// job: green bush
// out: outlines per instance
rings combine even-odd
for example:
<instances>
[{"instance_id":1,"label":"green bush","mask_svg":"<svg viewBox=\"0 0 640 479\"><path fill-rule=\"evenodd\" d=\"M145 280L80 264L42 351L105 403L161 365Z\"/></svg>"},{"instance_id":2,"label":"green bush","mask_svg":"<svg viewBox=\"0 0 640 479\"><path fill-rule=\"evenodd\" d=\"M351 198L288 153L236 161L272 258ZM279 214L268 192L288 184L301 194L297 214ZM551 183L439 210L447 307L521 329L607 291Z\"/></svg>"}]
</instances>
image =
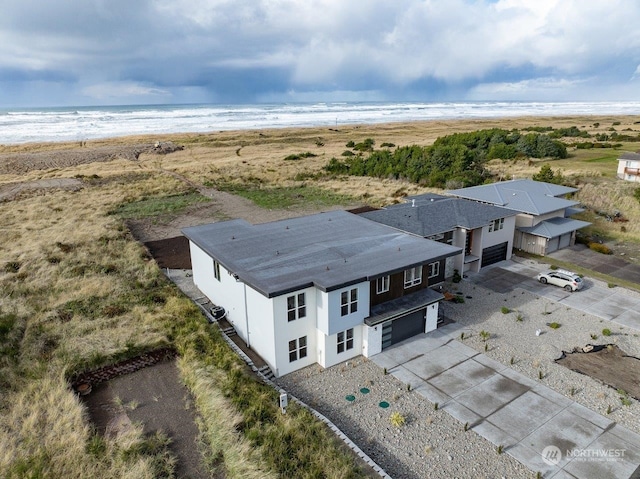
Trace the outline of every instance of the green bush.
<instances>
[{"instance_id":1,"label":"green bush","mask_svg":"<svg viewBox=\"0 0 640 479\"><path fill-rule=\"evenodd\" d=\"M507 306L503 306L501 307L501 311L503 314L507 314L511 311L510 308L506 307Z\"/></svg>"},{"instance_id":2,"label":"green bush","mask_svg":"<svg viewBox=\"0 0 640 479\"><path fill-rule=\"evenodd\" d=\"M605 327L602 331L602 335L605 336L611 336L612 333L610 329L606 328Z\"/></svg>"},{"instance_id":3,"label":"green bush","mask_svg":"<svg viewBox=\"0 0 640 479\"><path fill-rule=\"evenodd\" d=\"M561 327L561 324L556 322L551 322L553 323L549 323L548 326L553 329L557 329Z\"/></svg>"},{"instance_id":4,"label":"green bush","mask_svg":"<svg viewBox=\"0 0 640 479\"><path fill-rule=\"evenodd\" d=\"M588 246L592 250L600 253L609 255L613 254L612 250L604 244L591 242Z\"/></svg>"}]
</instances>

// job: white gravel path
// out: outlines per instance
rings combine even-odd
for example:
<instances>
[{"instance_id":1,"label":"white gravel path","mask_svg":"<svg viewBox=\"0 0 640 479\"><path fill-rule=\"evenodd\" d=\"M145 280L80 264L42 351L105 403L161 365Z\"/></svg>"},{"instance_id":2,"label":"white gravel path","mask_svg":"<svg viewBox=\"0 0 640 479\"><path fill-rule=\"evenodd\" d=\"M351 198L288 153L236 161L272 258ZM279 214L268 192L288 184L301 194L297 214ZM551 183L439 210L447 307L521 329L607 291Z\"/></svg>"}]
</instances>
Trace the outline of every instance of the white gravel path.
<instances>
[{"instance_id":1,"label":"white gravel path","mask_svg":"<svg viewBox=\"0 0 640 479\"><path fill-rule=\"evenodd\" d=\"M435 410L433 405L368 360L362 357L324 370L316 365L282 377L277 382L283 388L318 410L332 421L394 478L506 477L511 478L531 478L537 475L507 454L499 454L495 446L464 426L443 410ZM619 394L611 388L589 377L570 370L553 362L565 351L588 344L616 344L629 355L640 356L640 332L567 307L517 288L511 293L497 293L466 280L458 284L446 284L447 290L461 292L467 301L462 304L446 303L446 314L458 324L465 337L463 343L636 432L640 432L640 404L633 399L630 406L622 405ZM406 419L406 425L399 427L391 425L390 416L397 411ZM479 334L484 330L491 335L486 343ZM386 409L379 408L379 401L387 401L391 406ZM613 334L608 337L602 335L602 328L609 328ZM546 323L558 322L561 328L551 329ZM505 314L500 311L503 305L512 311ZM362 386L371 390L368 394L360 393ZM349 402L344 398L353 394L356 400ZM589 294L587 290L575 294ZM538 329L544 333L536 337ZM629 292L635 298L637 293Z\"/></svg>"}]
</instances>

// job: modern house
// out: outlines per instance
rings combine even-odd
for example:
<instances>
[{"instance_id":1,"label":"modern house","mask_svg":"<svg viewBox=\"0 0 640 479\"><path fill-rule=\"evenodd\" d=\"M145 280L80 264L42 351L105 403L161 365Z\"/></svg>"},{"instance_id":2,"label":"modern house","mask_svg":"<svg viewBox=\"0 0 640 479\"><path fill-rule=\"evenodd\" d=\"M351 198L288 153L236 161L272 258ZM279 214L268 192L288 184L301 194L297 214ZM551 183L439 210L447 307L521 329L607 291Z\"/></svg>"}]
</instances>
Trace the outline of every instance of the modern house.
<instances>
[{"instance_id":1,"label":"modern house","mask_svg":"<svg viewBox=\"0 0 640 479\"><path fill-rule=\"evenodd\" d=\"M618 159L617 177L624 180L634 182L640 182L640 153L625 152Z\"/></svg>"},{"instance_id":2,"label":"modern house","mask_svg":"<svg viewBox=\"0 0 640 479\"><path fill-rule=\"evenodd\" d=\"M511 258L515 224L517 211L469 200L433 194L425 194L409 197L405 203L393 205L383 209L361 213L368 219L417 235L461 248L460 254L443 259L438 263L434 264L432 273L439 281L451 277L456 269L461 273L469 271L477 272L483 267Z\"/></svg>"},{"instance_id":3,"label":"modern house","mask_svg":"<svg viewBox=\"0 0 640 479\"><path fill-rule=\"evenodd\" d=\"M574 244L576 231L581 228L588 226L588 222L572 219L571 216L584 210L577 208L579 202L563 197L576 191L574 188L526 179L520 179L454 190L447 192L454 196L509 209L517 212L513 244L513 248L540 255L544 255Z\"/></svg>"},{"instance_id":4,"label":"modern house","mask_svg":"<svg viewBox=\"0 0 640 479\"><path fill-rule=\"evenodd\" d=\"M370 356L395 343L417 334L437 328L438 304L443 295L429 288L441 276L432 274L443 259L460 254L460 248L409 234L344 211L336 211L263 224L253 225L243 220L234 220L187 228L182 231L189 240L194 283L213 303L226 308L228 320L242 339L265 360L277 377L315 363L328 367L359 355Z\"/></svg>"}]
</instances>

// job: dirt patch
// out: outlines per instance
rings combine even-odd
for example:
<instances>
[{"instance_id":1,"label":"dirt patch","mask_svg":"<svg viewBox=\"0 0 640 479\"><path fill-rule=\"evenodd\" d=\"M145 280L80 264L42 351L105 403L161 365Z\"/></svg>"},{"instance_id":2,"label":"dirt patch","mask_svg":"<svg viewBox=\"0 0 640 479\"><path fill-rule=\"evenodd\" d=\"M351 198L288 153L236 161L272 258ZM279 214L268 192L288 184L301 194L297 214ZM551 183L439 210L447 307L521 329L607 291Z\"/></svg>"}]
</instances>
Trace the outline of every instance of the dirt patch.
<instances>
[{"instance_id":1,"label":"dirt patch","mask_svg":"<svg viewBox=\"0 0 640 479\"><path fill-rule=\"evenodd\" d=\"M640 400L640 358L629 356L614 344L600 346L584 347L588 352L578 349L569 353L563 352L562 357L555 362L572 370L592 377L617 390L622 390L635 399Z\"/></svg>"},{"instance_id":2,"label":"dirt patch","mask_svg":"<svg viewBox=\"0 0 640 479\"><path fill-rule=\"evenodd\" d=\"M157 240L144 243L151 255L156 261L161 268L180 269L191 269L191 260L189 246L189 242L187 238L183 236L178 236L161 240Z\"/></svg>"},{"instance_id":3,"label":"dirt patch","mask_svg":"<svg viewBox=\"0 0 640 479\"><path fill-rule=\"evenodd\" d=\"M166 360L96 385L90 394L81 397L87 408L91 420L101 434L113 434L135 423L143 423L145 434L161 431L171 438L170 451L177 457L176 474L178 478L202 479L221 476L212 476L202 464L203 460L200 450L199 431L196 425L196 411L190 393L180 380L179 373L174 360Z\"/></svg>"},{"instance_id":4,"label":"dirt patch","mask_svg":"<svg viewBox=\"0 0 640 479\"><path fill-rule=\"evenodd\" d=\"M23 174L30 171L57 168L63 168L96 162L104 162L118 159L137 160L141 154L167 154L184 148L169 142L158 142L156 143L139 143L126 145L88 146L84 143L79 146L69 148L11 153L0 155L0 174Z\"/></svg>"},{"instance_id":5,"label":"dirt patch","mask_svg":"<svg viewBox=\"0 0 640 479\"><path fill-rule=\"evenodd\" d=\"M46 179L34 181L24 182L6 184L0 186L0 202L12 200L25 191L44 189L62 189L75 191L82 187L82 182L75 178L57 178L55 179Z\"/></svg>"}]
</instances>

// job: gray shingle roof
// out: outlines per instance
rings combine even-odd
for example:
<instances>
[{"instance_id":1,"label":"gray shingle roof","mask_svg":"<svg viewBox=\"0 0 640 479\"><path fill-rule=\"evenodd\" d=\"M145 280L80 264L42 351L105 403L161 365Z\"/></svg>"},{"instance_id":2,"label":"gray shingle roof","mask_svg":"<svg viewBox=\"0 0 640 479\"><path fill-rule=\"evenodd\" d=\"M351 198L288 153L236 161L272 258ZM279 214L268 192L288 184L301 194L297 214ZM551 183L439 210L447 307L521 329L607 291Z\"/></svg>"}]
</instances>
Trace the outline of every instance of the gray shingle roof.
<instances>
[{"instance_id":1,"label":"gray shingle roof","mask_svg":"<svg viewBox=\"0 0 640 479\"><path fill-rule=\"evenodd\" d=\"M518 212L504 208L463 199L447 197L432 200L430 195L412 197L408 200L415 199L415 203L410 202L394 205L386 209L363 213L361 216L395 228L425 237L447 232L459 228L475 229L489 224L496 219L515 216Z\"/></svg>"},{"instance_id":2,"label":"gray shingle roof","mask_svg":"<svg viewBox=\"0 0 640 479\"><path fill-rule=\"evenodd\" d=\"M184 235L241 280L269 298L314 285L324 291L328 291L406 269L411 267L436 261L459 253L461 249L408 234L344 211L336 211L262 224L253 225L243 220L234 220L182 229Z\"/></svg>"},{"instance_id":3,"label":"gray shingle roof","mask_svg":"<svg viewBox=\"0 0 640 479\"><path fill-rule=\"evenodd\" d=\"M540 215L556 211L579 204L579 202L557 197L577 191L577 189L553 184L525 179L519 179L448 191L449 194L459 197L496 205L534 215Z\"/></svg>"},{"instance_id":4,"label":"gray shingle roof","mask_svg":"<svg viewBox=\"0 0 640 479\"><path fill-rule=\"evenodd\" d=\"M566 218L556 217L543 221L532 227L518 227L517 229L526 233L550 239L585 227L592 224L588 222Z\"/></svg>"}]
</instances>

